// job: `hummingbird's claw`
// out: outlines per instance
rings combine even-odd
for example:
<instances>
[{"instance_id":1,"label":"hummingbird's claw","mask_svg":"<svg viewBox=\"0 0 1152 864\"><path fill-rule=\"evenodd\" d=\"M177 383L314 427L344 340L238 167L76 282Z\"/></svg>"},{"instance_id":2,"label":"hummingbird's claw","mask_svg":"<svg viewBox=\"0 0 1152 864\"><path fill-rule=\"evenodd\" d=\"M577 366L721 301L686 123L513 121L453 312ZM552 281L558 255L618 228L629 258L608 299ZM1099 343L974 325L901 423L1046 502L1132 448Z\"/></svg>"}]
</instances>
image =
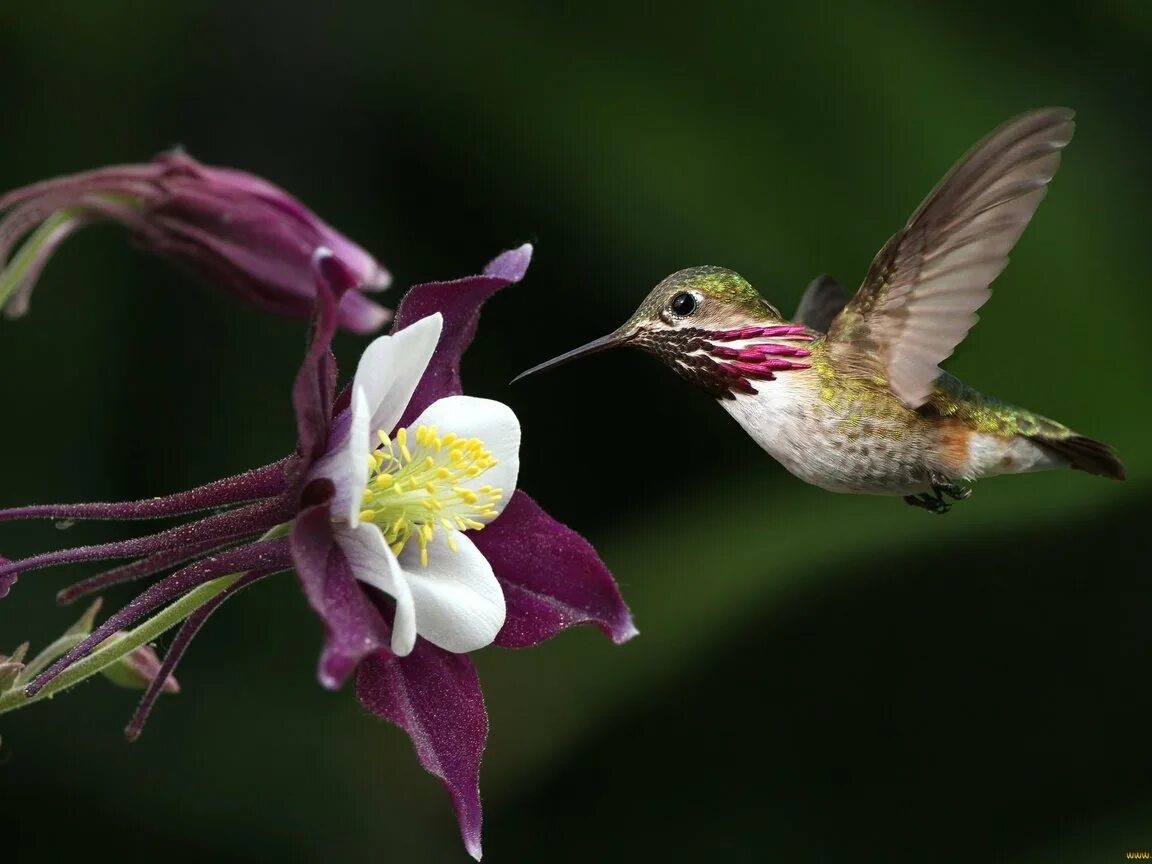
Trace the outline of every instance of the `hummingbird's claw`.
<instances>
[{"instance_id":1,"label":"hummingbird's claw","mask_svg":"<svg viewBox=\"0 0 1152 864\"><path fill-rule=\"evenodd\" d=\"M904 501L910 505L923 509L935 514L941 515L950 511L952 505L944 500L942 496L938 493L920 493L922 494L904 496Z\"/></svg>"},{"instance_id":2,"label":"hummingbird's claw","mask_svg":"<svg viewBox=\"0 0 1152 864\"><path fill-rule=\"evenodd\" d=\"M904 496L905 502L909 504L936 514L943 514L950 511L952 504L944 499L945 494L955 501L964 500L971 495L971 487L965 484L955 482L940 474L934 472L929 475L929 482L932 492L915 495Z\"/></svg>"},{"instance_id":3,"label":"hummingbird's claw","mask_svg":"<svg viewBox=\"0 0 1152 864\"><path fill-rule=\"evenodd\" d=\"M934 471L930 476L931 487L936 496L946 495L956 501L965 500L971 495L972 490L970 485L952 480Z\"/></svg>"}]
</instances>

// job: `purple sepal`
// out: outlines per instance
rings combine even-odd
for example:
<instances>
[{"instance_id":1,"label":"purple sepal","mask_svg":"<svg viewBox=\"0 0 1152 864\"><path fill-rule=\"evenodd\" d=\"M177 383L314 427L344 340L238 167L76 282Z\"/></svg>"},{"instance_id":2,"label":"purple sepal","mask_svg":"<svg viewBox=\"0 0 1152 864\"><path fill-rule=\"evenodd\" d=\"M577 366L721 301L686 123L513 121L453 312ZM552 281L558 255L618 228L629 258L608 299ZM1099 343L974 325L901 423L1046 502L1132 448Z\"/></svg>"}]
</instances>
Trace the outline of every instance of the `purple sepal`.
<instances>
[{"instance_id":1,"label":"purple sepal","mask_svg":"<svg viewBox=\"0 0 1152 864\"><path fill-rule=\"evenodd\" d=\"M328 501L306 507L296 519L291 534L291 551L296 570L309 603L324 625L325 644L318 667L318 678L322 686L332 690L340 687L362 659L370 655L388 652L390 629L352 574L348 561L334 538Z\"/></svg>"},{"instance_id":2,"label":"purple sepal","mask_svg":"<svg viewBox=\"0 0 1152 864\"><path fill-rule=\"evenodd\" d=\"M468 656L448 653L419 638L412 653L404 658L371 657L360 665L356 681L357 698L365 708L402 729L409 735L424 769L444 782L453 801L464 845L473 858L480 860L482 815L478 784L480 763L488 731L488 720L478 676Z\"/></svg>"},{"instance_id":3,"label":"purple sepal","mask_svg":"<svg viewBox=\"0 0 1152 864\"><path fill-rule=\"evenodd\" d=\"M491 565L504 590L507 607L506 621L494 643L502 647L521 648L536 645L566 628L592 623L619 645L638 634L629 611L610 573L590 543L577 533L548 515L527 495L518 489L499 517L480 531L468 535Z\"/></svg>"},{"instance_id":4,"label":"purple sepal","mask_svg":"<svg viewBox=\"0 0 1152 864\"><path fill-rule=\"evenodd\" d=\"M530 244L504 253L487 265L484 275L443 282L426 283L414 286L405 297L397 311L394 333L435 312L440 312L443 317L441 337L431 361L398 425L407 426L432 403L442 398L462 393L459 367L462 355L470 344L476 332L481 308L488 299L502 288L522 279L531 260L532 248Z\"/></svg>"},{"instance_id":5,"label":"purple sepal","mask_svg":"<svg viewBox=\"0 0 1152 864\"><path fill-rule=\"evenodd\" d=\"M532 257L533 249L532 244L524 244L518 248L506 251L495 258L484 268L484 275L502 279L509 283L513 283L521 281L526 273Z\"/></svg>"}]
</instances>

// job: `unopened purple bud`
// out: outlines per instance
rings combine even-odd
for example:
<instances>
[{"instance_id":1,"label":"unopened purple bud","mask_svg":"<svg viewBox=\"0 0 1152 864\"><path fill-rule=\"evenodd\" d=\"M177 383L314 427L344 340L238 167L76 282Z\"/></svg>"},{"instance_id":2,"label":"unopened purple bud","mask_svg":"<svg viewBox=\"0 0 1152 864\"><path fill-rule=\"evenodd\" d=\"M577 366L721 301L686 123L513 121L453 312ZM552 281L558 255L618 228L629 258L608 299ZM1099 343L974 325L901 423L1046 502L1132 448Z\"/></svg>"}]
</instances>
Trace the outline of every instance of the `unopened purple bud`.
<instances>
[{"instance_id":1,"label":"unopened purple bud","mask_svg":"<svg viewBox=\"0 0 1152 864\"><path fill-rule=\"evenodd\" d=\"M148 645L142 645L102 671L105 676L116 685L132 689L146 689L157 676L161 668L161 661L152 647ZM175 677L170 674L160 690L165 693L180 693L180 687Z\"/></svg>"},{"instance_id":2,"label":"unopened purple bud","mask_svg":"<svg viewBox=\"0 0 1152 864\"><path fill-rule=\"evenodd\" d=\"M329 225L287 192L259 177L232 169L205 166L179 150L160 155L150 163L110 167L38 183L0 196L0 306L10 318L26 313L30 294L46 263L61 243L79 228L94 222L117 222L129 228L143 248L184 263L262 308L304 318L311 314L315 300L315 281L309 262L317 248L328 247L356 278L356 290L346 293L340 305L340 325L362 334L377 330L391 318L390 311L367 299L362 293L382 290L390 285L390 276L370 254Z\"/></svg>"}]
</instances>

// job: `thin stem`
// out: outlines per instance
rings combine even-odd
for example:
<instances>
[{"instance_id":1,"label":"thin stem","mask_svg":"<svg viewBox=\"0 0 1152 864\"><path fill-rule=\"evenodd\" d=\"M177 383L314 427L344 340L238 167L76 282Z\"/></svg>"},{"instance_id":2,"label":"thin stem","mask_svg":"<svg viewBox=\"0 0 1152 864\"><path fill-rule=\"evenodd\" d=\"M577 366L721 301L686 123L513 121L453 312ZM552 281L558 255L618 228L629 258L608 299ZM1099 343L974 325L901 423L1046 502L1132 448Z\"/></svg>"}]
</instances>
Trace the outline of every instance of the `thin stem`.
<instances>
[{"instance_id":1,"label":"thin stem","mask_svg":"<svg viewBox=\"0 0 1152 864\"><path fill-rule=\"evenodd\" d=\"M34 696L26 696L22 688L14 688L0 696L0 714L22 708L55 694L99 673L139 647L148 643L192 614L201 607L236 583L244 574L239 573L217 578L194 589L150 619L122 636L99 648L73 664L46 685Z\"/></svg>"}]
</instances>

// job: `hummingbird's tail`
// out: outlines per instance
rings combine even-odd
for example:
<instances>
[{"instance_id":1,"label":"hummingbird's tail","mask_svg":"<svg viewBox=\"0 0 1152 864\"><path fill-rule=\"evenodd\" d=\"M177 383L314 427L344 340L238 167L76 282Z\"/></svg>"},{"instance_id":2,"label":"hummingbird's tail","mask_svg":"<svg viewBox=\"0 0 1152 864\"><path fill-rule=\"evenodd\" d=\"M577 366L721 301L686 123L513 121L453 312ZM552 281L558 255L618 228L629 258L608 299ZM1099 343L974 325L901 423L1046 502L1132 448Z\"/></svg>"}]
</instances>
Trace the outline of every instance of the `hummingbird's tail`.
<instances>
[{"instance_id":1,"label":"hummingbird's tail","mask_svg":"<svg viewBox=\"0 0 1152 864\"><path fill-rule=\"evenodd\" d=\"M1081 435L1070 433L1064 436L1036 434L1029 436L1032 440L1069 461L1070 467L1096 475L1118 480L1126 479L1125 468L1109 445Z\"/></svg>"}]
</instances>

